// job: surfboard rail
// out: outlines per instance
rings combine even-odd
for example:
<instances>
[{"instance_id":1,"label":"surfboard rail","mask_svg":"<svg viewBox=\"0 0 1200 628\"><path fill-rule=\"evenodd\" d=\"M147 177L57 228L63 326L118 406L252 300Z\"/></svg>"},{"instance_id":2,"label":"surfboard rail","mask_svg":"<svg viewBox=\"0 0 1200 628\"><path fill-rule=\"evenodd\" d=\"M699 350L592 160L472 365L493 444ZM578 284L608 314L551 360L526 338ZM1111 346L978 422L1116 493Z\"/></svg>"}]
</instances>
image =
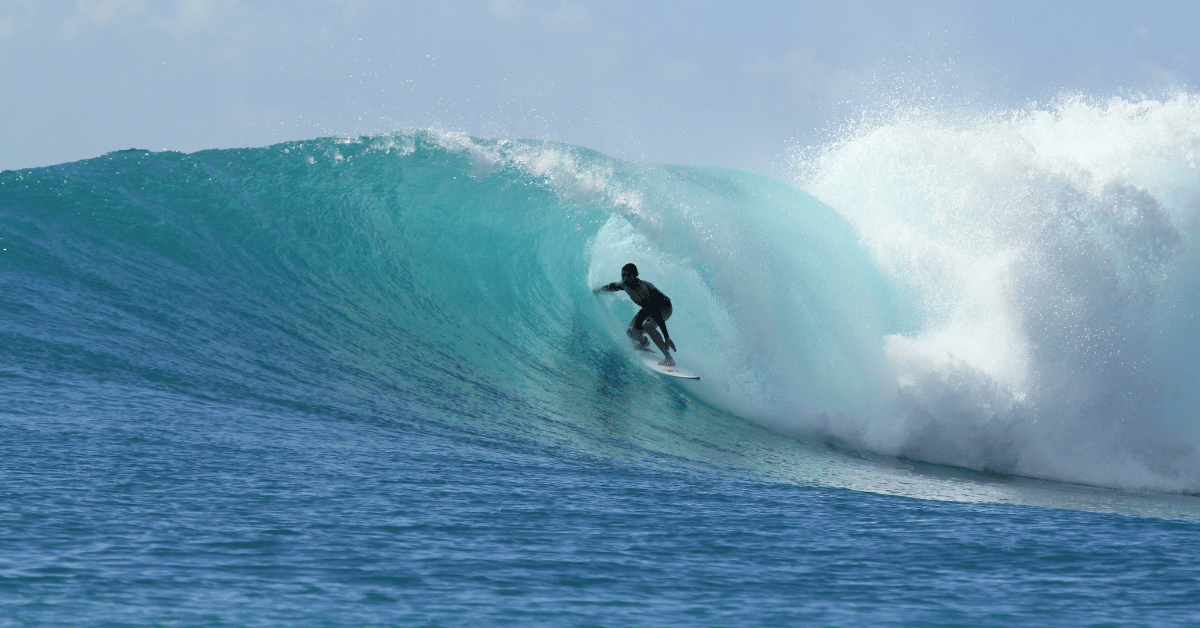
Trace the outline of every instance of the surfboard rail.
<instances>
[{"instance_id":1,"label":"surfboard rail","mask_svg":"<svg viewBox=\"0 0 1200 628\"><path fill-rule=\"evenodd\" d=\"M643 354L639 356L644 365L648 368L656 372L673 377L691 380L699 380L700 376L690 372L677 366L664 366L659 364L661 358L656 355L649 355Z\"/></svg>"}]
</instances>

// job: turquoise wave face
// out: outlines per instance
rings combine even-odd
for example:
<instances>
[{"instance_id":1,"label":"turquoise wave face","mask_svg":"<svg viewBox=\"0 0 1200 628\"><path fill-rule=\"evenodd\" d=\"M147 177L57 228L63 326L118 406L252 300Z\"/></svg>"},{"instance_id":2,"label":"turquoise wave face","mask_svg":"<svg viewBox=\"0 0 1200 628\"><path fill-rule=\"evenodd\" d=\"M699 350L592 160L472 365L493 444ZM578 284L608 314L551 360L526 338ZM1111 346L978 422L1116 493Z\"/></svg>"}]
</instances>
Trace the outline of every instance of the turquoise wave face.
<instances>
[{"instance_id":1,"label":"turquoise wave face","mask_svg":"<svg viewBox=\"0 0 1200 628\"><path fill-rule=\"evenodd\" d=\"M242 398L323 407L358 408L363 402L388 406L422 403L436 407L483 387L501 399L523 400L517 381L564 354L544 349L573 326L572 301L555 293L572 284L582 291L580 257L542 260L548 247L583 250L588 208L564 203L543 184L509 176L473 177L469 157L420 136L350 142L327 140L258 149L191 154L124 152L54 168L4 174L6 272L14 289L6 304L13 316L6 331L19 363L50 378L72 376L154 382L201 396Z\"/></svg>"},{"instance_id":2,"label":"turquoise wave face","mask_svg":"<svg viewBox=\"0 0 1200 628\"><path fill-rule=\"evenodd\" d=\"M483 141L452 134L418 131L355 140L323 139L255 149L205 151L191 155L126 151L62 166L0 174L1 352L18 380L32 385L80 380L165 390L204 400L360 417L419 428L528 437L603 452L616 432L653 458L727 463L810 483L958 499L940 478L924 489L889 463L864 473L863 461L820 452L772 467L782 447L756 425L812 443L978 469L1115 486L1185 490L1197 483L1188 466L1171 463L1143 474L1095 472L1128 453L1106 436L1069 467L1039 463L1049 446L1030 425L1059 419L1009 398L1005 389L976 370L914 379L908 346L932 330L931 297L869 250L879 233L857 219L855 224L797 188L755 175L722 169L635 164L571 146L539 142ZM630 262L671 298L676 308L669 324L681 364L701 375L700 383L670 383L642 369L622 333L636 310L622 294L593 295L592 288L618 279L620 266ZM740 444L774 442L748 458Z\"/></svg>"},{"instance_id":3,"label":"turquoise wave face","mask_svg":"<svg viewBox=\"0 0 1200 628\"><path fill-rule=\"evenodd\" d=\"M892 322L881 283L842 219L800 191L771 180L733 171L635 165L574 147L533 142L482 142L452 135L419 132L351 141L328 139L255 149L208 151L190 155L125 151L82 162L2 175L6 284L5 351L28 377L52 380L77 377L164 387L198 397L357 413L372 407L379 416L416 415L525 433L570 434L600 413L657 425L691 403L718 418L728 409L794 432L795 425L778 422L780 406L800 402L808 413L859 417L876 402L865 383L877 374L881 336ZM674 300L671 327L682 360L705 377L700 385L683 391L644 372L630 353L622 332L635 311L626 298L594 296L592 288L619 278L619 267L630 260Z\"/></svg>"}]
</instances>

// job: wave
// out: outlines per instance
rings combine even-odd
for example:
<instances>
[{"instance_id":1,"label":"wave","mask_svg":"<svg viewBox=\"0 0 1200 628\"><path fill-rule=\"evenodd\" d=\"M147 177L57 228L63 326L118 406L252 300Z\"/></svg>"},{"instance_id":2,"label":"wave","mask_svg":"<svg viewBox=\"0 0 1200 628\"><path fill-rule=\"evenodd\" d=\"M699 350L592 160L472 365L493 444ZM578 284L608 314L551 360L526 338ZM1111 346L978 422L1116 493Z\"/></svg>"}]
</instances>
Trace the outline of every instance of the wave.
<instances>
[{"instance_id":1,"label":"wave","mask_svg":"<svg viewBox=\"0 0 1200 628\"><path fill-rule=\"evenodd\" d=\"M1082 104L960 123L914 112L866 127L801 159L800 187L733 170L634 163L556 143L481 139L424 129L356 139L327 138L267 147L182 154L124 151L81 162L0 174L0 279L4 286L0 344L12 380L55 384L83 380L168 389L193 398L275 405L333 416L366 416L419 428L500 433L603 449L603 440L582 436L593 425L632 434L649 451L695 459L729 454L749 432L730 426L730 414L808 442L974 469L1106 486L1192 492L1200 488L1195 456L1196 348L1193 228L1196 207L1194 101L1184 97L1161 104ZM703 376L699 383L671 384L639 369L622 332L635 311L626 298L591 293L631 261L676 303L670 325L680 361ZM1163 128L1159 148L1109 138L1100 165L1073 168L1062 139L1088 115L1102 128ZM688 438L664 436L688 420Z\"/></svg>"}]
</instances>

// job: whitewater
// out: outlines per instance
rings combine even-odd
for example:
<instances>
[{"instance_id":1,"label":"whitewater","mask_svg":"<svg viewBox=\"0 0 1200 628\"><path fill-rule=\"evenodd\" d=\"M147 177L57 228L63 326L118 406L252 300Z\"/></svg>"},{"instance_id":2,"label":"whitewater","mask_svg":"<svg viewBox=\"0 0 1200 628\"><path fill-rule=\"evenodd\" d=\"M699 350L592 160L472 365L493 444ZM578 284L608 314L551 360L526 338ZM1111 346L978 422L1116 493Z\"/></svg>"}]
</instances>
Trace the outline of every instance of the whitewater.
<instances>
[{"instance_id":1,"label":"whitewater","mask_svg":"<svg viewBox=\"0 0 1200 628\"><path fill-rule=\"evenodd\" d=\"M1163 99L1075 97L1000 113L903 106L850 119L823 144L795 148L788 182L730 169L641 163L549 141L486 139L432 129L186 153L127 150L69 164L0 173L0 623L7 625L865 625L1189 625L1197 619L1200 446L1200 98L1184 93ZM678 363L702 376L699 382L668 381L642 368L623 332L636 310L626 297L592 294L629 262L671 298Z\"/></svg>"}]
</instances>

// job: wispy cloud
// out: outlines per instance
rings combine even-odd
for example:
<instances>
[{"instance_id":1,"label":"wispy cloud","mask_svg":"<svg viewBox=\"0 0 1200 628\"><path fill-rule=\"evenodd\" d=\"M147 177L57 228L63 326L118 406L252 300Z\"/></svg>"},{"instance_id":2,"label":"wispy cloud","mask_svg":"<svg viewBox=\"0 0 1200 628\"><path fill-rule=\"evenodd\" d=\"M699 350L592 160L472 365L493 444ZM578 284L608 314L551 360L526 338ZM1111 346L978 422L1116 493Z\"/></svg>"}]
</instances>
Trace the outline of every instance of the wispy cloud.
<instances>
[{"instance_id":1,"label":"wispy cloud","mask_svg":"<svg viewBox=\"0 0 1200 628\"><path fill-rule=\"evenodd\" d=\"M165 28L177 34L182 35L203 31L211 28L222 14L234 8L235 4L234 0L183 0L178 3L175 15L165 24Z\"/></svg>"},{"instance_id":2,"label":"wispy cloud","mask_svg":"<svg viewBox=\"0 0 1200 628\"><path fill-rule=\"evenodd\" d=\"M92 29L116 30L129 32L150 31L166 32L178 36L184 36L209 30L219 22L219 18L236 7L236 0L181 0L171 3L149 3L144 0L76 0L75 11L67 17L62 26L61 33L68 38L75 38Z\"/></svg>"}]
</instances>

